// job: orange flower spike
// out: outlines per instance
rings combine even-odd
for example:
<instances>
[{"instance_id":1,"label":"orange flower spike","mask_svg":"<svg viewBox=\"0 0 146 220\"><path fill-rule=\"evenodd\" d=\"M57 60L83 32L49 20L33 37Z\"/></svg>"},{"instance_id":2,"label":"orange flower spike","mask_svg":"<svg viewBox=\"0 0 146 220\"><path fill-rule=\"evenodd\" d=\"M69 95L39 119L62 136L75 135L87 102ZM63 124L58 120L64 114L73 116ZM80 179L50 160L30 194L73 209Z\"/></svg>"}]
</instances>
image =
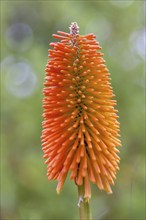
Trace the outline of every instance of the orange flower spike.
<instances>
[{"instance_id":1,"label":"orange flower spike","mask_svg":"<svg viewBox=\"0 0 146 220\"><path fill-rule=\"evenodd\" d=\"M84 36L79 35L79 27L75 21L70 27L70 33L59 31L57 35L55 33L53 36L61 41L49 44L53 49L49 50L49 60L46 69L46 77L43 102L44 112L43 116L44 118L42 136L42 142L44 154L44 158L46 158L48 180L55 179L58 181L57 192L61 191L68 172L70 171L70 178L73 179L78 186L84 185L84 196L87 200L91 197L90 186L90 182L95 183L100 189L112 193L110 185L114 185L115 173L119 169L118 164L120 159L117 155L117 147L122 145L119 139L119 124L117 120L117 110L115 110L116 101L112 99L114 96L110 83L109 72L104 63L103 54L99 52L101 48L95 38L97 37L93 34L89 34Z\"/></svg>"}]
</instances>

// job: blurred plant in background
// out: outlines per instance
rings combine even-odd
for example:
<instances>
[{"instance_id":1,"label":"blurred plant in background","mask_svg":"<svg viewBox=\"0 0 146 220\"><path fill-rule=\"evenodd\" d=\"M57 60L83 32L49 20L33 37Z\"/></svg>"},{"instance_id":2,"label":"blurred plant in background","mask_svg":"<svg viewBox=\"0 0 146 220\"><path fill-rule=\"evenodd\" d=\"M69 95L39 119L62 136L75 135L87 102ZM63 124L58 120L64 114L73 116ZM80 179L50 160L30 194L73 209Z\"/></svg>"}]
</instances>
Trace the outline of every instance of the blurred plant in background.
<instances>
[{"instance_id":1,"label":"blurred plant in background","mask_svg":"<svg viewBox=\"0 0 146 220\"><path fill-rule=\"evenodd\" d=\"M121 131L122 142L120 171L117 178L116 185L113 189L113 195L108 195L99 191L93 185L93 202L92 207L94 219L144 219L144 130L144 71L145 49L144 38L145 38L144 15L144 1L124 0L110 0L106 1L1 1L1 101L2 105L1 154L1 219L77 219L77 206L76 201L77 193L73 183L69 180L65 185L65 189L59 197L55 192L56 183L48 182L45 176L45 166L42 165L44 161L41 157L43 155L40 142L42 115L42 89L45 75L44 71L48 54L47 50L49 44L52 40L52 34L59 30L68 31L67 28L72 21L77 21L80 26L80 33L84 35L91 32L95 33L103 49L104 56L112 76L112 85L118 101L118 108L120 116Z\"/></svg>"}]
</instances>

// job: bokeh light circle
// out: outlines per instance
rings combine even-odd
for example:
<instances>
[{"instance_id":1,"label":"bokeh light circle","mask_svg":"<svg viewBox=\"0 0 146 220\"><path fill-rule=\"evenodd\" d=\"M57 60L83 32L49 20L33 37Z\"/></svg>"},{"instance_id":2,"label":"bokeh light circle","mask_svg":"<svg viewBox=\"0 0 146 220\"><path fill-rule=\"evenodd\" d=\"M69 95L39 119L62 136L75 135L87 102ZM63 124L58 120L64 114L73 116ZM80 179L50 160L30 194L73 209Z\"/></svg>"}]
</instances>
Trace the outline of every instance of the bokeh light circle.
<instances>
[{"instance_id":1,"label":"bokeh light circle","mask_svg":"<svg viewBox=\"0 0 146 220\"><path fill-rule=\"evenodd\" d=\"M143 59L145 60L146 45L145 38L146 34L146 30L144 28L140 28L142 29L139 29L133 32L130 37L129 42L132 47L130 48L132 48L132 52L137 54L138 55Z\"/></svg>"},{"instance_id":2,"label":"bokeh light circle","mask_svg":"<svg viewBox=\"0 0 146 220\"><path fill-rule=\"evenodd\" d=\"M6 43L8 47L16 51L21 51L19 52L25 51L30 48L31 45L33 40L33 33L32 29L28 24L22 23L13 23L6 31Z\"/></svg>"},{"instance_id":3,"label":"bokeh light circle","mask_svg":"<svg viewBox=\"0 0 146 220\"><path fill-rule=\"evenodd\" d=\"M105 18L107 17L103 17L101 15L98 19L94 19L89 21L86 26L86 33L92 33L94 29L94 33L97 37L97 41L102 42L100 43L104 43L109 37L112 31L112 24L108 21L109 20Z\"/></svg>"},{"instance_id":4,"label":"bokeh light circle","mask_svg":"<svg viewBox=\"0 0 146 220\"><path fill-rule=\"evenodd\" d=\"M20 98L24 98L28 96L32 95L37 88L38 82L37 77L34 72L31 66L27 63L23 61L15 63L9 67L7 71L7 75L5 83L6 88L8 92L15 96Z\"/></svg>"}]
</instances>

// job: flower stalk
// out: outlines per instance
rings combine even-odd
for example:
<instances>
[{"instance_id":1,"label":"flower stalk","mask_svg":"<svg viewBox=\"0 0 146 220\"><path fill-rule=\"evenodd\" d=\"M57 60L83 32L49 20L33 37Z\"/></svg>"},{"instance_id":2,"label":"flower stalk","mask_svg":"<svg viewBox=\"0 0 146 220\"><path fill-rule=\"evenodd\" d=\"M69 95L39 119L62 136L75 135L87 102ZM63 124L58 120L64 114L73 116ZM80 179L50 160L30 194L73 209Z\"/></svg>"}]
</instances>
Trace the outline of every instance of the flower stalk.
<instances>
[{"instance_id":1,"label":"flower stalk","mask_svg":"<svg viewBox=\"0 0 146 220\"><path fill-rule=\"evenodd\" d=\"M92 218L90 207L90 203L89 201L91 200L84 198L84 193L85 189L83 184L82 186L78 186L78 203L80 218L80 220L91 220Z\"/></svg>"}]
</instances>

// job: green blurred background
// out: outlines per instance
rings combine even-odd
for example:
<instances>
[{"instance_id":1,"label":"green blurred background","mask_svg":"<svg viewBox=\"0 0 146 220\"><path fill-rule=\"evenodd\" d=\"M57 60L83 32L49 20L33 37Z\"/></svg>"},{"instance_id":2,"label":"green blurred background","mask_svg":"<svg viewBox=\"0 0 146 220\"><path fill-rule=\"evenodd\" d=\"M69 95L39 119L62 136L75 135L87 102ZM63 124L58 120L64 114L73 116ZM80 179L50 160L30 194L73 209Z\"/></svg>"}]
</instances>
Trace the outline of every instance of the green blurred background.
<instances>
[{"instance_id":1,"label":"green blurred background","mask_svg":"<svg viewBox=\"0 0 146 220\"><path fill-rule=\"evenodd\" d=\"M102 46L106 62L111 74L112 84L117 100L121 126L121 134L122 146L120 156L121 157L120 170L117 174L116 184L113 188L113 195L108 195L104 192L100 192L93 184L92 189L92 200L91 204L94 219L144 219L144 159L145 155L144 148L144 89L145 85L144 80L144 67L145 51L144 38L145 34L144 23L144 1L132 0L118 1L120 0L93 1L5 1L1 1L1 97L2 111L1 172L1 219L30 219L34 220L49 219L78 219L77 196L77 189L73 182L68 179L60 196L56 195L56 182L48 182L46 174L46 166L44 162L40 139L41 132L42 112L42 91L45 74L44 70L47 62L49 43L53 41L52 34L59 30L68 32L70 23L74 21L78 22L80 29L80 34L84 35L93 32Z\"/></svg>"}]
</instances>

